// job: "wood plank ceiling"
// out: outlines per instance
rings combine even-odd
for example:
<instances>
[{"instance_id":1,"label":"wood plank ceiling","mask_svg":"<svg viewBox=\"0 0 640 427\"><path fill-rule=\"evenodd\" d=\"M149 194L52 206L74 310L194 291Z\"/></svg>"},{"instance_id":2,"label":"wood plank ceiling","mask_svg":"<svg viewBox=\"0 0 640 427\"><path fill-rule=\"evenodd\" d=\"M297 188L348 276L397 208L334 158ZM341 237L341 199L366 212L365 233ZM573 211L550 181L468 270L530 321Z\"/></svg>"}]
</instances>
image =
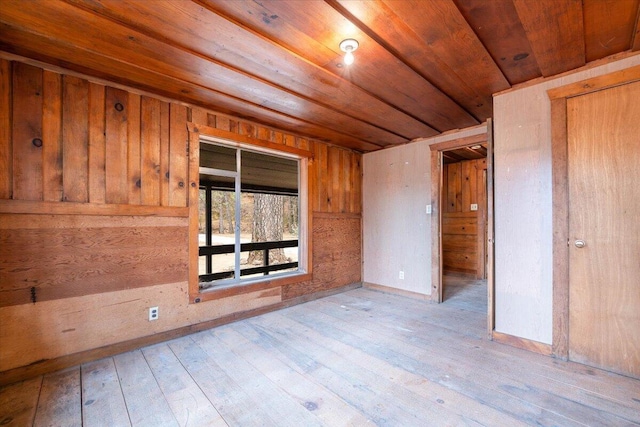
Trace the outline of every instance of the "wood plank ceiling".
<instances>
[{"instance_id":1,"label":"wood plank ceiling","mask_svg":"<svg viewBox=\"0 0 640 427\"><path fill-rule=\"evenodd\" d=\"M561 73L616 53L640 50L639 0L295 0L174 0L170 1L76 0L3 0L0 9L0 49L12 53L262 123L365 152L481 123L492 115L492 94L528 80ZM354 64L344 67L339 42L346 38L356 38L360 43Z\"/></svg>"}]
</instances>

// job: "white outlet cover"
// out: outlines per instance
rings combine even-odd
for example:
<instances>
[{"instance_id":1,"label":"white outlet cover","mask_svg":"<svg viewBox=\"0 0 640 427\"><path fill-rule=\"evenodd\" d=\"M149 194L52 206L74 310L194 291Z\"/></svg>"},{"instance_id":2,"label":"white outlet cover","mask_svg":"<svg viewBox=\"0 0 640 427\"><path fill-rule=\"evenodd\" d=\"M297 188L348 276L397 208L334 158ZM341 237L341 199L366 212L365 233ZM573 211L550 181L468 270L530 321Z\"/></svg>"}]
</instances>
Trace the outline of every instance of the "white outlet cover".
<instances>
[{"instance_id":1,"label":"white outlet cover","mask_svg":"<svg viewBox=\"0 0 640 427\"><path fill-rule=\"evenodd\" d=\"M470 206L470 210L473 211L477 211L478 209L478 204L471 204Z\"/></svg>"},{"instance_id":2,"label":"white outlet cover","mask_svg":"<svg viewBox=\"0 0 640 427\"><path fill-rule=\"evenodd\" d=\"M400 280L404 280L404 271L400 271L399 274L399 278Z\"/></svg>"},{"instance_id":3,"label":"white outlet cover","mask_svg":"<svg viewBox=\"0 0 640 427\"><path fill-rule=\"evenodd\" d=\"M148 316L149 314L149 321L151 321L158 320L159 316L159 308L157 307L151 307L150 306Z\"/></svg>"}]
</instances>

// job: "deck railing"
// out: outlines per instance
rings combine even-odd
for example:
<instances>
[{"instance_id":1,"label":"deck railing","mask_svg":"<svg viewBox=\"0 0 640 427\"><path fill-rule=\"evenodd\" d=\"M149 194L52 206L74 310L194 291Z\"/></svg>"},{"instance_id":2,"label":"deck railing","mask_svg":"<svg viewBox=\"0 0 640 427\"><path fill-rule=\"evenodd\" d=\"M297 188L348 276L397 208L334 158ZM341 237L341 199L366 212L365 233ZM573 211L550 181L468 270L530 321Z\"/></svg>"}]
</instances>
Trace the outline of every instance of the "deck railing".
<instances>
[{"instance_id":1,"label":"deck railing","mask_svg":"<svg viewBox=\"0 0 640 427\"><path fill-rule=\"evenodd\" d=\"M262 274L267 275L271 272L294 268L298 268L298 262L292 262L270 265L269 262L269 251L275 249L281 249L294 247L298 247L298 240L286 240L284 241L254 242L250 243L242 243L240 246L240 252L259 251L263 251L264 261L263 266L240 269L240 275L244 276L263 273ZM199 256L203 256L207 257L207 273L199 276L199 282L210 282L216 280L226 279L234 277L234 271L211 272L212 260L212 255L231 254L235 252L235 244L226 244L224 245L199 246Z\"/></svg>"}]
</instances>

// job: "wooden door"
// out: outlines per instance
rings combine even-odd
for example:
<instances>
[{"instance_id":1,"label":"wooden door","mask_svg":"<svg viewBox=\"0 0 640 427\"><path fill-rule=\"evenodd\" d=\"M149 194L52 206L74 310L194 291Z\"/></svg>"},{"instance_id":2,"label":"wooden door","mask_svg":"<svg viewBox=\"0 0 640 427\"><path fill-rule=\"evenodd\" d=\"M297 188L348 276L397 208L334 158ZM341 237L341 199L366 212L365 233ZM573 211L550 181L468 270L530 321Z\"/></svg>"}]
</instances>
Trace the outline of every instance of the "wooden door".
<instances>
[{"instance_id":1,"label":"wooden door","mask_svg":"<svg viewBox=\"0 0 640 427\"><path fill-rule=\"evenodd\" d=\"M568 166L569 178L569 278L569 358L575 361L640 378L640 82L636 82L567 99Z\"/></svg>"}]
</instances>

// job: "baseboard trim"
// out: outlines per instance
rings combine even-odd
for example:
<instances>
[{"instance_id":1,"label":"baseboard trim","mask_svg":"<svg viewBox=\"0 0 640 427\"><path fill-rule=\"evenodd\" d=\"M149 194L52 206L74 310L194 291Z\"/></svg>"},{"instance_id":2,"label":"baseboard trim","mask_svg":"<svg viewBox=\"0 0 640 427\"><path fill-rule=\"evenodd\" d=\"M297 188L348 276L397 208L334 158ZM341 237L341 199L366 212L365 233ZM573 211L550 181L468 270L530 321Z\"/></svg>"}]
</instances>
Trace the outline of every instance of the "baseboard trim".
<instances>
[{"instance_id":1,"label":"baseboard trim","mask_svg":"<svg viewBox=\"0 0 640 427\"><path fill-rule=\"evenodd\" d=\"M363 287L378 291L399 295L411 298L416 299L427 301L431 301L431 295L422 294L417 292L409 291L372 283L368 282L363 282Z\"/></svg>"},{"instance_id":2,"label":"baseboard trim","mask_svg":"<svg viewBox=\"0 0 640 427\"><path fill-rule=\"evenodd\" d=\"M492 336L492 340L499 343L526 350L547 356L552 356L552 347L551 345L515 336L499 332L493 331Z\"/></svg>"},{"instance_id":3,"label":"baseboard trim","mask_svg":"<svg viewBox=\"0 0 640 427\"><path fill-rule=\"evenodd\" d=\"M112 356L194 333L226 324L275 311L314 300L362 287L362 283L358 282L348 285L297 297L274 304L246 311L235 313L207 321L182 327L152 335L133 339L97 348L55 358L35 362L29 365L8 370L0 373L0 387L84 363Z\"/></svg>"}]
</instances>

